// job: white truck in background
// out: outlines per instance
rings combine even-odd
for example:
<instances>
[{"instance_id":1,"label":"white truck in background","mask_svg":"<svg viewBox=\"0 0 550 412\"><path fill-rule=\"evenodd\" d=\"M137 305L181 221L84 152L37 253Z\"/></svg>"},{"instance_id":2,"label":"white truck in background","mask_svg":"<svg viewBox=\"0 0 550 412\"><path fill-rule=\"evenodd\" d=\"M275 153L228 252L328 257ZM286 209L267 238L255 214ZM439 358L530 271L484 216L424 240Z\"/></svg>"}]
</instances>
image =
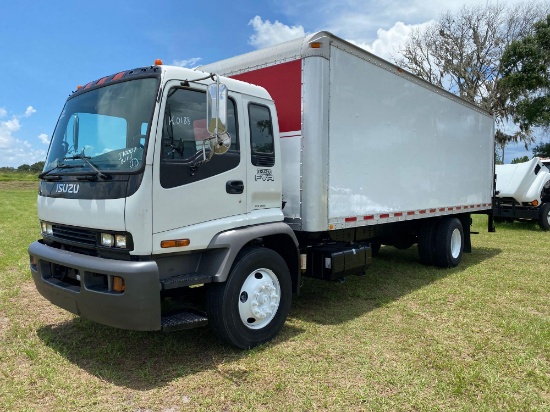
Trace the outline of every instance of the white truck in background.
<instances>
[{"instance_id":1,"label":"white truck in background","mask_svg":"<svg viewBox=\"0 0 550 412\"><path fill-rule=\"evenodd\" d=\"M491 214L494 177L492 115L329 33L319 33L203 67L198 71L158 64L103 77L80 88L67 99L52 138L38 194L38 211L43 237L29 246L31 272L38 291L54 304L90 320L115 327L136 330L176 330L209 324L218 338L244 349L269 341L281 330L289 312L292 294L300 291L303 276L332 281L364 272L370 263L372 251L382 244L405 248L417 243L421 263L446 267L458 266L464 252L470 252L471 213Z\"/></svg>"},{"instance_id":2,"label":"white truck in background","mask_svg":"<svg viewBox=\"0 0 550 412\"><path fill-rule=\"evenodd\" d=\"M496 221L530 220L536 221L543 230L550 230L550 168L550 160L536 157L526 162L516 164L496 165L495 169L496 177L496 188L493 215Z\"/></svg>"}]
</instances>

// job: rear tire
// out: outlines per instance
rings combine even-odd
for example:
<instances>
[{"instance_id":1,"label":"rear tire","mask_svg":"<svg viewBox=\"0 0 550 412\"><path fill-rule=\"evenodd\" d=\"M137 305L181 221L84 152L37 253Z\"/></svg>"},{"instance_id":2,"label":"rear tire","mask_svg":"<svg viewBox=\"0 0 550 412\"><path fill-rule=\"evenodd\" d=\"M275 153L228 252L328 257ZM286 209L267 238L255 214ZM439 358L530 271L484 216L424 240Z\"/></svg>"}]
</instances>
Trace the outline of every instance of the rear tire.
<instances>
[{"instance_id":1,"label":"rear tire","mask_svg":"<svg viewBox=\"0 0 550 412\"><path fill-rule=\"evenodd\" d=\"M464 236L462 224L458 218L447 218L442 221L437 230L437 233L435 245L435 264L440 267L445 268L455 267L460 263L462 256L464 245Z\"/></svg>"},{"instance_id":2,"label":"rear tire","mask_svg":"<svg viewBox=\"0 0 550 412\"><path fill-rule=\"evenodd\" d=\"M209 284L207 292L207 310L210 327L217 336L225 342L243 349L248 349L269 341L275 337L284 325L290 309L292 289L292 282L288 267L282 257L271 249L261 248L247 248L240 253L233 266L226 282Z\"/></svg>"},{"instance_id":3,"label":"rear tire","mask_svg":"<svg viewBox=\"0 0 550 412\"><path fill-rule=\"evenodd\" d=\"M540 209L539 221L538 221L540 228L546 231L550 230L550 203L544 203Z\"/></svg>"},{"instance_id":4,"label":"rear tire","mask_svg":"<svg viewBox=\"0 0 550 412\"><path fill-rule=\"evenodd\" d=\"M439 224L439 220L431 220L424 223L419 232L418 239L418 251L420 262L425 265L430 266L435 263L435 251L436 237Z\"/></svg>"},{"instance_id":5,"label":"rear tire","mask_svg":"<svg viewBox=\"0 0 550 412\"><path fill-rule=\"evenodd\" d=\"M379 242L371 242L371 247L372 257L374 257L378 256L381 247L381 243Z\"/></svg>"}]
</instances>

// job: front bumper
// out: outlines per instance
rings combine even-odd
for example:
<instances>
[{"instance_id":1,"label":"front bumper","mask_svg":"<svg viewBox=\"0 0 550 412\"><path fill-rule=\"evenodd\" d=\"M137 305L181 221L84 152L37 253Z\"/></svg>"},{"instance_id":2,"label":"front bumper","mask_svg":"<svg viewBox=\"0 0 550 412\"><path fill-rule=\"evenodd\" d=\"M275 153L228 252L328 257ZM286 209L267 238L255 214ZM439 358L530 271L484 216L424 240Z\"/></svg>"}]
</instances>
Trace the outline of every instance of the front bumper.
<instances>
[{"instance_id":1,"label":"front bumper","mask_svg":"<svg viewBox=\"0 0 550 412\"><path fill-rule=\"evenodd\" d=\"M84 318L113 327L132 330L161 330L160 284L157 264L153 261L121 261L84 255L54 248L46 245L39 241L35 241L29 246L28 251L31 258L31 272L37 289L41 295L54 304ZM124 279L125 290L121 293L113 291L109 282L115 275Z\"/></svg>"}]
</instances>

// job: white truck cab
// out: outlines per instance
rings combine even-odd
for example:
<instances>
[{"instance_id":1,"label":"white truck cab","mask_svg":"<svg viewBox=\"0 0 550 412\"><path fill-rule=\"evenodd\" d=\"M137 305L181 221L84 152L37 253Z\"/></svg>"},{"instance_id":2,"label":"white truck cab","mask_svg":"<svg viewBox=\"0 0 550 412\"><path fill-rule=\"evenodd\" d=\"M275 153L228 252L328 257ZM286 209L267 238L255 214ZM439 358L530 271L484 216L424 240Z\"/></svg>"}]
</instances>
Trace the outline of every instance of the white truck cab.
<instances>
[{"instance_id":1,"label":"white truck cab","mask_svg":"<svg viewBox=\"0 0 550 412\"><path fill-rule=\"evenodd\" d=\"M52 302L74 313L111 326L141 330L176 329L206 323L206 317L191 306L175 315L161 313L161 295L169 296L171 290L226 280L233 261L244 245L255 239L264 238L267 243L282 244L277 248L296 274L298 262L297 242L293 232L283 223L280 150L274 139L278 134L277 114L270 96L263 88L230 79L222 79L228 90L224 123L220 125L221 137L212 139L207 120L207 86L217 84L209 74L178 67L153 66L123 72L102 78L79 89L70 96L62 112L52 139L38 195L38 213L41 223L43 239L32 244L29 250L32 257L31 269L39 291ZM290 296L291 277L284 283L267 267L257 268L269 272L259 280L252 276L243 292L264 296L261 291L272 291L255 308L287 306L291 296L280 302L281 287ZM253 309L245 307L250 331L268 315L254 317ZM255 345L254 340L237 343L241 346ZM250 246L247 256L259 252Z\"/></svg>"}]
</instances>

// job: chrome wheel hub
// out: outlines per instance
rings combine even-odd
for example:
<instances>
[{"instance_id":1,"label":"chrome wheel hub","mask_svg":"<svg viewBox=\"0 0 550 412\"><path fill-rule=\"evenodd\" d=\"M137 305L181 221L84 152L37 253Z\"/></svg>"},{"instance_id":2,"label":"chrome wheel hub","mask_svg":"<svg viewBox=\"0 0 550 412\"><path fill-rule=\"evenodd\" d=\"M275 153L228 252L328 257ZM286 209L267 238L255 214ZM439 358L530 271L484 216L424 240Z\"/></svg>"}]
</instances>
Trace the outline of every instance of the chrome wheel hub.
<instances>
[{"instance_id":1,"label":"chrome wheel hub","mask_svg":"<svg viewBox=\"0 0 550 412\"><path fill-rule=\"evenodd\" d=\"M240 291L238 306L240 318L245 326L251 329L259 329L270 323L274 317L280 305L280 295L281 291L278 279L272 270L263 268L253 271L246 279Z\"/></svg>"}]
</instances>

